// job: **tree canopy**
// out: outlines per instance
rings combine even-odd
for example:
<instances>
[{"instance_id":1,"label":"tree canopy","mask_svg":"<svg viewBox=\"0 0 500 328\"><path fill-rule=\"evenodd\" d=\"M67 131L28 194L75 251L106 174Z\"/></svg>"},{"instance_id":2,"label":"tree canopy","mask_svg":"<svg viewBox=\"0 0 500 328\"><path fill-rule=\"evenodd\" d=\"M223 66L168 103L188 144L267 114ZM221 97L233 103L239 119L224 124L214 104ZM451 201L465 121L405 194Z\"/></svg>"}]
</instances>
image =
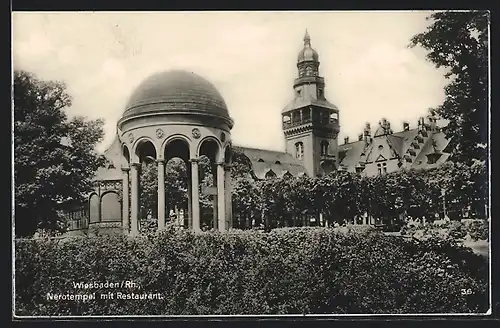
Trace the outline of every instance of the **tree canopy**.
<instances>
[{"instance_id":1,"label":"tree canopy","mask_svg":"<svg viewBox=\"0 0 500 328\"><path fill-rule=\"evenodd\" d=\"M103 120L87 120L82 117L75 117L70 120L64 110L71 106L71 97L66 91L66 84L56 81L45 81L28 72L18 70L14 71L14 167L15 189L15 232L18 237L32 236L39 228L52 231L65 230L66 224L58 213L73 203L77 204L83 201L85 194L91 189L91 180L97 168L104 163L104 158L95 151L95 145L103 139Z\"/></svg>"},{"instance_id":2,"label":"tree canopy","mask_svg":"<svg viewBox=\"0 0 500 328\"><path fill-rule=\"evenodd\" d=\"M489 51L488 38L489 12L473 10L465 12L455 12L447 11L434 13L427 18L433 22L425 32L415 35L411 40L410 47L421 46L428 51L427 58L438 68L443 67L448 70L445 77L451 81L445 88L445 99L442 105L436 109L438 114L449 122L444 131L455 147L451 160L466 162L470 164L473 159L485 160L487 156L488 134L487 136L488 94L489 87L488 80L488 55Z\"/></svg>"}]
</instances>

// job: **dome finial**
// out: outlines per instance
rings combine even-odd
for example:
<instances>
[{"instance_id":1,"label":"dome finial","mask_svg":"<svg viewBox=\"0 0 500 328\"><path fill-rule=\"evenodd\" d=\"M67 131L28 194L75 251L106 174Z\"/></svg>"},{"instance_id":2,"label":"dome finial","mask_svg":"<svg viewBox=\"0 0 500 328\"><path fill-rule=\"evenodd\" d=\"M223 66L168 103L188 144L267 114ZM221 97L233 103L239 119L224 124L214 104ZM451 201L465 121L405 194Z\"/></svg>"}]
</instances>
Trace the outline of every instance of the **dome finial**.
<instances>
[{"instance_id":1,"label":"dome finial","mask_svg":"<svg viewBox=\"0 0 500 328\"><path fill-rule=\"evenodd\" d=\"M310 37L307 29L306 27L305 35L303 41L304 39L304 44L305 46L309 45L310 47Z\"/></svg>"}]
</instances>

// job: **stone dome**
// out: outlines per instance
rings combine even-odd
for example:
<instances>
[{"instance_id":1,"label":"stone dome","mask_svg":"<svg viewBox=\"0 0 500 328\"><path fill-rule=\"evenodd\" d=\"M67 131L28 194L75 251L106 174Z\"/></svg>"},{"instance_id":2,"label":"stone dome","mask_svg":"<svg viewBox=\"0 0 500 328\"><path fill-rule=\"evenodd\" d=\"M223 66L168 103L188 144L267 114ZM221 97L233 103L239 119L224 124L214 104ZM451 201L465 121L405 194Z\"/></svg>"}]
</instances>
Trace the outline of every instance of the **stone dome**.
<instances>
[{"instance_id":1,"label":"stone dome","mask_svg":"<svg viewBox=\"0 0 500 328\"><path fill-rule=\"evenodd\" d=\"M194 73L180 70L172 70L154 74L145 79L135 89L129 99L122 117L127 118L140 115L161 113L170 114L196 114L221 118L227 121L231 121L226 104L223 98L216 88L208 81L204 78Z\"/></svg>"}]
</instances>

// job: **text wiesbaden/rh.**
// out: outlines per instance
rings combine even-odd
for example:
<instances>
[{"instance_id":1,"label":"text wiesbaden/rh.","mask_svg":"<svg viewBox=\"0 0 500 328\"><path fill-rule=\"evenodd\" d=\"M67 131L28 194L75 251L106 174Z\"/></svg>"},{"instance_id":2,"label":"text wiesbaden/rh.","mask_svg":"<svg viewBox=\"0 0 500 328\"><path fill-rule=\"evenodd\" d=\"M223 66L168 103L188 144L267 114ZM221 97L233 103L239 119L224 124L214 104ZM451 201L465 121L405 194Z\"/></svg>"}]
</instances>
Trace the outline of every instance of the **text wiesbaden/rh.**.
<instances>
[{"instance_id":1,"label":"text wiesbaden/rh.","mask_svg":"<svg viewBox=\"0 0 500 328\"><path fill-rule=\"evenodd\" d=\"M138 284L132 281L124 280L125 281L117 282L108 282L110 281L102 282L73 282L73 287L76 289L103 289L110 288L108 289L117 288L139 288Z\"/></svg>"}]
</instances>

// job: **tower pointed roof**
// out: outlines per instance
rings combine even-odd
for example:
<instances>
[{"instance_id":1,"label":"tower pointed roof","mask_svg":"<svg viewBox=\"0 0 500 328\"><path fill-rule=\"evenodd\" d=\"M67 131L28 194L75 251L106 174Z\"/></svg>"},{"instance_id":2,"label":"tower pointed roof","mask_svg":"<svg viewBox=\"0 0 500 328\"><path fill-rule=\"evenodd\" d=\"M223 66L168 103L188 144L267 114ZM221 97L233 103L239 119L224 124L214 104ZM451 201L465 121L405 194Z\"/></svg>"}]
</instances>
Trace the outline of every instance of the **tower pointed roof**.
<instances>
[{"instance_id":1,"label":"tower pointed roof","mask_svg":"<svg viewBox=\"0 0 500 328\"><path fill-rule=\"evenodd\" d=\"M304 46L305 46L309 45L310 47L310 39L311 41L308 31L306 27L305 35L303 40L304 42Z\"/></svg>"},{"instance_id":2,"label":"tower pointed roof","mask_svg":"<svg viewBox=\"0 0 500 328\"><path fill-rule=\"evenodd\" d=\"M313 61L317 62L319 61L319 57L317 52L311 47L311 39L309 35L308 30L306 29L303 41L304 41L304 45L303 49L299 52L298 59L298 63L304 62L307 61Z\"/></svg>"}]
</instances>

